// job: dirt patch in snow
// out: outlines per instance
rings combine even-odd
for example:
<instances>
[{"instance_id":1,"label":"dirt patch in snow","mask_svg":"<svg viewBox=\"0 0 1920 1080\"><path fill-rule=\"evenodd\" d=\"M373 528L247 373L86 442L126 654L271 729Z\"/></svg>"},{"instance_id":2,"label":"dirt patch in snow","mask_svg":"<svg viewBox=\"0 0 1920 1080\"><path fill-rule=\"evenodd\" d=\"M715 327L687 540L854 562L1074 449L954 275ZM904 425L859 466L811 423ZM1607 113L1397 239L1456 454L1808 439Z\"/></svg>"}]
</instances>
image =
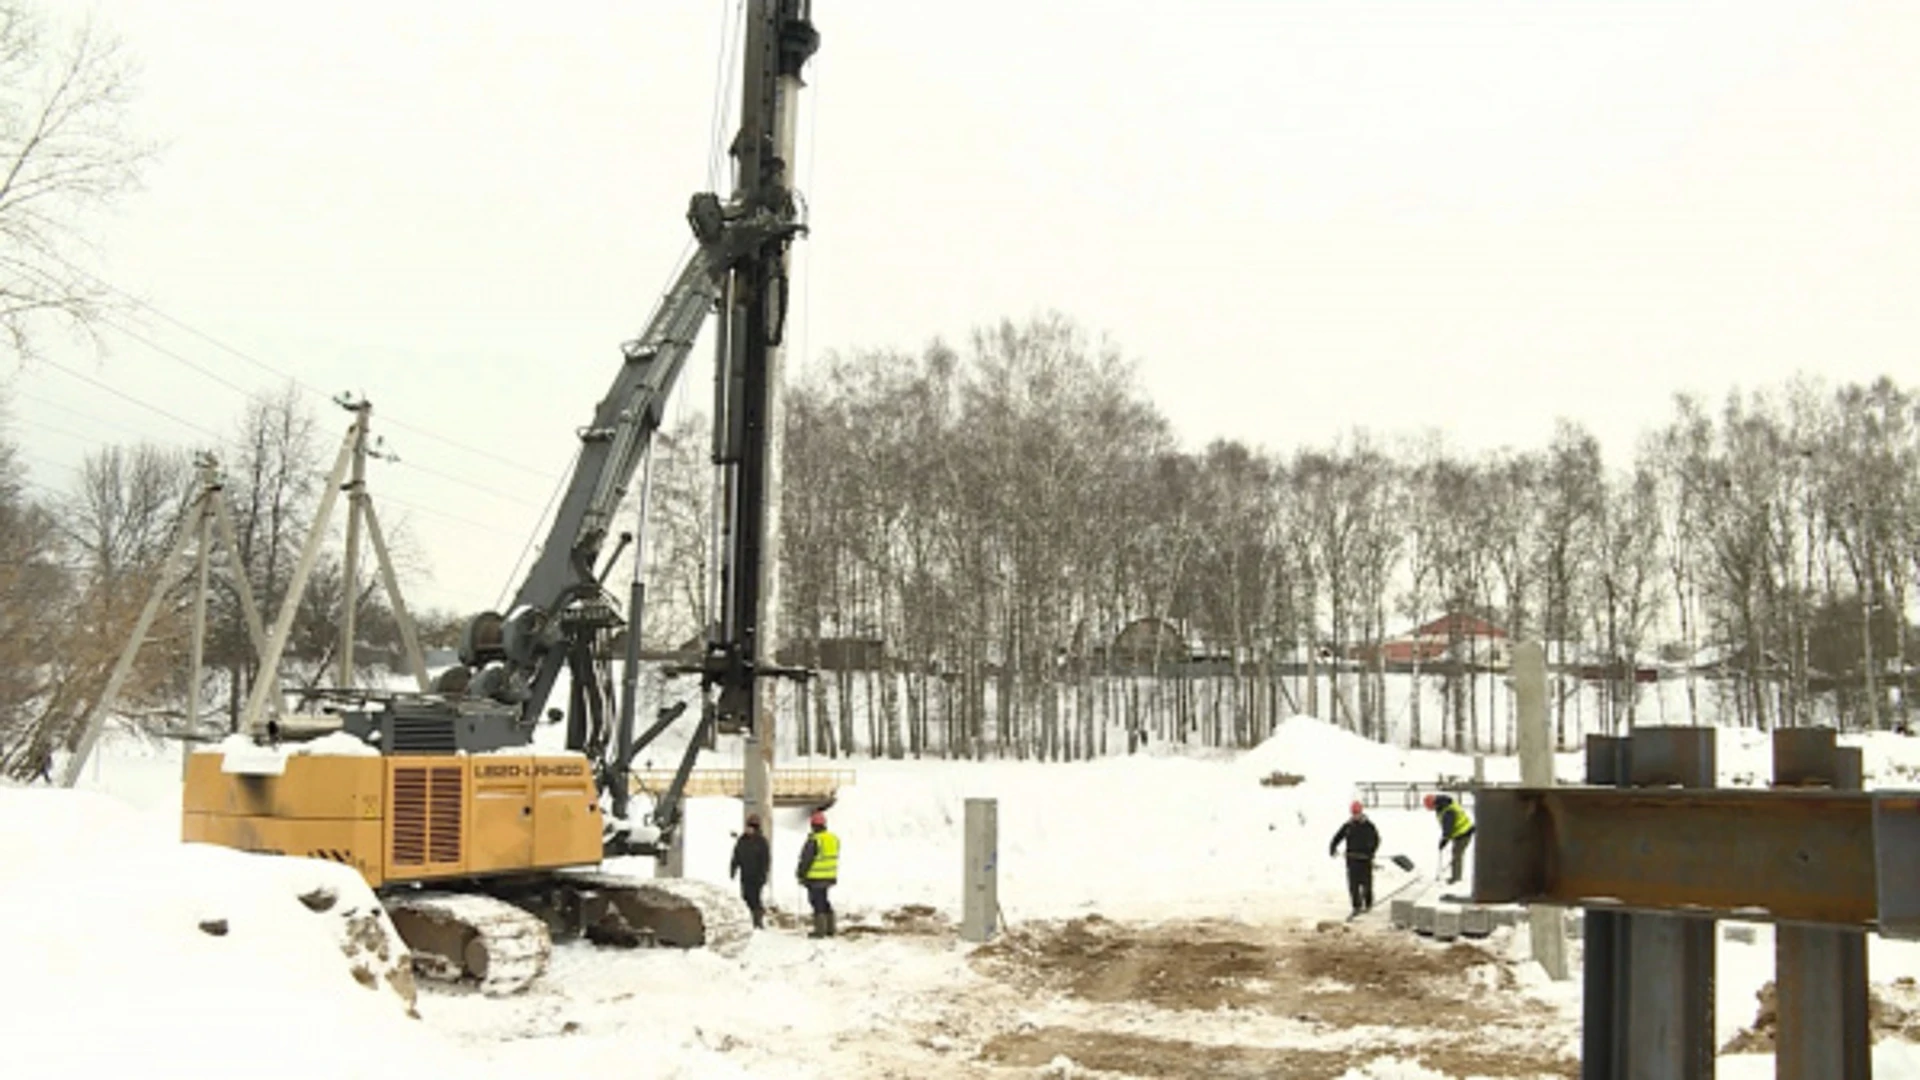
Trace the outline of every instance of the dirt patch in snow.
<instances>
[{"instance_id":1,"label":"dirt patch in snow","mask_svg":"<svg viewBox=\"0 0 1920 1080\"><path fill-rule=\"evenodd\" d=\"M924 937L953 937L957 929L950 919L929 905L910 904L880 912L876 922L865 915L850 915L837 926L837 933L843 936L898 935Z\"/></svg>"},{"instance_id":2,"label":"dirt patch in snow","mask_svg":"<svg viewBox=\"0 0 1920 1080\"><path fill-rule=\"evenodd\" d=\"M1027 1026L993 1036L979 1050L983 1062L1014 1067L1041 1066L1062 1055L1084 1067L1144 1077L1261 1076L1334 1077L1382 1056L1397 1056L1452 1075L1503 1077L1575 1076L1578 1062L1539 1035L1551 1012L1521 993L1510 966L1475 943L1436 944L1406 934L1335 923L1290 927L1264 927L1221 921L1126 925L1093 916L1060 924L1026 926L972 953L976 971L1029 994L1051 994L1090 1005L1143 1005L1172 1012L1244 1010L1307 1026L1318 1035L1339 1035L1334 1044L1315 1047L1202 1043L1061 1023ZM1412 1043L1404 1037L1409 1029L1424 1030Z\"/></svg>"},{"instance_id":3,"label":"dirt patch in snow","mask_svg":"<svg viewBox=\"0 0 1920 1080\"><path fill-rule=\"evenodd\" d=\"M1215 920L1146 926L1118 924L1093 915L1058 925L1023 928L973 952L973 964L983 974L1100 1003L1135 1001L1175 1010L1249 1009L1348 1026L1381 1022L1383 1004L1390 1001L1394 1022L1450 1024L1496 1020L1501 1011L1481 1004L1489 989L1514 990L1513 974L1494 956L1472 943L1434 946L1409 936L1361 932L1343 923L1285 932Z\"/></svg>"},{"instance_id":4,"label":"dirt patch in snow","mask_svg":"<svg viewBox=\"0 0 1920 1080\"><path fill-rule=\"evenodd\" d=\"M994 1065L1016 1068L1041 1068L1063 1056L1080 1068L1107 1074L1187 1080L1287 1077L1293 1080L1336 1080L1354 1069L1386 1056L1414 1060L1450 1075L1525 1078L1578 1076L1577 1064L1526 1052L1423 1047L1419 1051L1368 1049L1325 1049L1202 1044L1178 1039L1160 1039L1134 1034L1061 1027L1049 1027L995 1037L981 1052L982 1059Z\"/></svg>"},{"instance_id":5,"label":"dirt patch in snow","mask_svg":"<svg viewBox=\"0 0 1920 1080\"><path fill-rule=\"evenodd\" d=\"M1871 1038L1875 1043L1888 1036L1908 1041L1920 1041L1920 988L1911 977L1903 977L1890 984L1870 985L1868 993L1868 1025ZM1770 979L1757 991L1758 1006L1755 1021L1738 1032L1720 1051L1724 1054L1769 1053L1775 1052L1778 1027L1778 1004L1776 983Z\"/></svg>"}]
</instances>

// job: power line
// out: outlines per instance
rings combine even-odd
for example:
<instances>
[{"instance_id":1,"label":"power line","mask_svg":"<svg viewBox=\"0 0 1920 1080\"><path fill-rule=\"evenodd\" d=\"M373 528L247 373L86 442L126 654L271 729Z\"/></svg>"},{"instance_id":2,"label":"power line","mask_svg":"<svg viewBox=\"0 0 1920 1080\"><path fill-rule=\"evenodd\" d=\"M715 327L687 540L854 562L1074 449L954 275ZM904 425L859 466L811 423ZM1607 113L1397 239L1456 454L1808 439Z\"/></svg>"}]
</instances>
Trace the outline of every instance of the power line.
<instances>
[{"instance_id":1,"label":"power line","mask_svg":"<svg viewBox=\"0 0 1920 1080\"><path fill-rule=\"evenodd\" d=\"M98 444L100 440L97 436L75 432L56 425L49 424L37 418L21 417L14 417L15 422L24 424L42 431L92 444Z\"/></svg>"},{"instance_id":2,"label":"power line","mask_svg":"<svg viewBox=\"0 0 1920 1080\"><path fill-rule=\"evenodd\" d=\"M514 583L520 579L521 570L534 546L540 531L567 483L567 477L571 476L578 463L581 449L577 444L574 457L561 479L555 486L545 507L541 512L501 590L495 605L496 610L506 603L507 593L514 587Z\"/></svg>"},{"instance_id":3,"label":"power line","mask_svg":"<svg viewBox=\"0 0 1920 1080\"><path fill-rule=\"evenodd\" d=\"M535 476L545 478L551 474L537 468L481 448L470 446L423 429L383 413L380 418L382 422L447 445L465 452L484 457Z\"/></svg>"},{"instance_id":4,"label":"power line","mask_svg":"<svg viewBox=\"0 0 1920 1080\"><path fill-rule=\"evenodd\" d=\"M300 390L322 400L328 400L327 395L304 383L291 374L180 320L141 297L104 279L88 270L57 255L51 255L54 260L103 289L115 294L183 331L204 341L270 374L287 380Z\"/></svg>"},{"instance_id":5,"label":"power line","mask_svg":"<svg viewBox=\"0 0 1920 1080\"><path fill-rule=\"evenodd\" d=\"M381 503L389 503L479 529L489 531L496 529L497 525L489 525L454 514L401 499L383 491L374 497Z\"/></svg>"},{"instance_id":6,"label":"power line","mask_svg":"<svg viewBox=\"0 0 1920 1080\"><path fill-rule=\"evenodd\" d=\"M500 491L430 467L413 463L403 458L392 462L398 467L405 469L409 468L447 482L457 484L490 496L530 509L533 504L525 500Z\"/></svg>"},{"instance_id":7,"label":"power line","mask_svg":"<svg viewBox=\"0 0 1920 1080\"><path fill-rule=\"evenodd\" d=\"M250 391L203 367L183 355L157 343L144 335L108 318L103 318L103 322L116 331L179 363L246 398L250 395Z\"/></svg>"},{"instance_id":8,"label":"power line","mask_svg":"<svg viewBox=\"0 0 1920 1080\"><path fill-rule=\"evenodd\" d=\"M102 288L117 295L175 327L267 373L288 381L299 390L323 402L331 402L331 397L284 370L185 322L135 294L67 260L53 256L58 262ZM488 458L541 477L549 475L536 468L478 447L468 445L383 414L383 422L469 453ZM247 391L141 336L117 324L110 324L121 332L166 354L244 395Z\"/></svg>"},{"instance_id":9,"label":"power line","mask_svg":"<svg viewBox=\"0 0 1920 1080\"><path fill-rule=\"evenodd\" d=\"M57 361L43 357L41 361L54 368L144 409L211 437L217 445L224 441L222 436L204 427L150 403L143 401L112 386L72 369Z\"/></svg>"}]
</instances>

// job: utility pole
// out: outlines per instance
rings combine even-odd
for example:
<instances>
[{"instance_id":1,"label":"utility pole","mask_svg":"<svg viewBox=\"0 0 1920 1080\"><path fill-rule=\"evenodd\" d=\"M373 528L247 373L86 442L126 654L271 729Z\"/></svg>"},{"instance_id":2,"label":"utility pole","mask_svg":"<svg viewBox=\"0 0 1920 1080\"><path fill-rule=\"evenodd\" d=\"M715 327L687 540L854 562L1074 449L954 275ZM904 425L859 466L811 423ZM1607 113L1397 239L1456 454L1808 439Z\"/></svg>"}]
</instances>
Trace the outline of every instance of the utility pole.
<instances>
[{"instance_id":1,"label":"utility pole","mask_svg":"<svg viewBox=\"0 0 1920 1080\"><path fill-rule=\"evenodd\" d=\"M254 649L259 653L265 652L265 638L224 500L224 490L215 457L203 453L196 458L200 487L187 513L181 518L172 546L158 568L153 589L101 693L90 710L62 777L62 786L73 787L104 728L105 720L147 637L189 542L197 538L199 548L196 560L197 589L194 604L188 701L188 721L198 721L199 683L203 659L209 547L216 525L234 571L235 582ZM278 689L274 673L263 667L259 679Z\"/></svg>"},{"instance_id":2,"label":"utility pole","mask_svg":"<svg viewBox=\"0 0 1920 1080\"><path fill-rule=\"evenodd\" d=\"M203 500L210 495L217 500L220 487L217 478L215 458L210 454L199 454L196 459L201 497L196 506L198 529L196 580L191 627L186 726L181 742L183 780L192 754L191 736L199 721L201 701L201 678L204 665L204 647L209 571L209 551L215 517Z\"/></svg>"},{"instance_id":3,"label":"utility pole","mask_svg":"<svg viewBox=\"0 0 1920 1080\"><path fill-rule=\"evenodd\" d=\"M367 435L371 404L364 399L356 401L343 393L334 400L355 416L350 437L353 447L351 474L347 487L349 501L345 551L343 558L343 592L336 686L344 690L353 686L358 594L358 560L362 514L366 498L365 469L367 453Z\"/></svg>"}]
</instances>

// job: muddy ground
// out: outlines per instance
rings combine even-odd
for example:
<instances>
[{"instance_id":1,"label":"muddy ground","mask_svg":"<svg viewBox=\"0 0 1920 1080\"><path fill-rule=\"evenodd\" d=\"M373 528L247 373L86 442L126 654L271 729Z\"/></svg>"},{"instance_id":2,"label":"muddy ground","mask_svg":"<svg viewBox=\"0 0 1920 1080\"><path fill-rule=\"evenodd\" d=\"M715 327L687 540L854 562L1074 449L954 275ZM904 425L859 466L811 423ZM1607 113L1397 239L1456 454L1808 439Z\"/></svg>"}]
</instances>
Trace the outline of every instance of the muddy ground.
<instances>
[{"instance_id":1,"label":"muddy ground","mask_svg":"<svg viewBox=\"0 0 1920 1080\"><path fill-rule=\"evenodd\" d=\"M1330 1080L1385 1055L1416 1062L1448 1074L1496 1077L1576 1077L1566 1020L1520 992L1511 966L1477 943L1438 944L1367 922L1260 926L1211 920L1139 926L1094 917L1023 928L975 951L971 965L981 974L1027 998L1059 1000L1062 1021L1001 1032L985 1040L977 1052L978 1063L1032 1072L1062 1057L1098 1074L1150 1077L1290 1077Z\"/></svg>"}]
</instances>

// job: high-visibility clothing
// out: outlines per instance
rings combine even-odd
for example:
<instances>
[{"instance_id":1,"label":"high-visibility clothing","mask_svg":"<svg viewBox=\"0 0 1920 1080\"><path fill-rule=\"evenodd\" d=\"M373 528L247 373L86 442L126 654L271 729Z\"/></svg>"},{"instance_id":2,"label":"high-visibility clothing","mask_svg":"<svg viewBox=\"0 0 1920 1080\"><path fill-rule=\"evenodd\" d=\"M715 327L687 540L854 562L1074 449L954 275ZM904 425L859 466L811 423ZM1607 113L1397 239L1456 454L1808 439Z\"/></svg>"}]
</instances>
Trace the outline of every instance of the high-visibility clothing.
<instances>
[{"instance_id":1,"label":"high-visibility clothing","mask_svg":"<svg viewBox=\"0 0 1920 1080\"><path fill-rule=\"evenodd\" d=\"M1448 839L1457 839L1473 829L1473 824L1467 812L1458 803L1447 808L1447 813L1451 816L1451 820L1446 829L1446 835Z\"/></svg>"},{"instance_id":2,"label":"high-visibility clothing","mask_svg":"<svg viewBox=\"0 0 1920 1080\"><path fill-rule=\"evenodd\" d=\"M807 880L837 880L837 870L840 842L836 835L826 830L822 830L813 834L811 838L815 846L815 854L806 874Z\"/></svg>"}]
</instances>

